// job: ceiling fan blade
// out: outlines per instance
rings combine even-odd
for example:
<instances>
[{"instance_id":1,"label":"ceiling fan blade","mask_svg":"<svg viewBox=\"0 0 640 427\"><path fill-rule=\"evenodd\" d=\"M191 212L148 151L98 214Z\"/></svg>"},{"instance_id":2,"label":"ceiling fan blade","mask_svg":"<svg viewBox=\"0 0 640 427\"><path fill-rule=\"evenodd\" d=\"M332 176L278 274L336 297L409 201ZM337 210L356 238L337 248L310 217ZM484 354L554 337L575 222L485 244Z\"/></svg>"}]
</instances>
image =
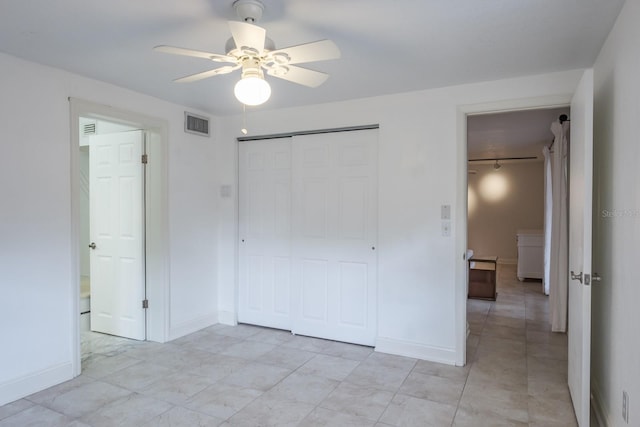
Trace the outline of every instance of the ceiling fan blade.
<instances>
[{"instance_id":1,"label":"ceiling fan blade","mask_svg":"<svg viewBox=\"0 0 640 427\"><path fill-rule=\"evenodd\" d=\"M285 68L289 70L285 73L280 69L275 68L267 71L267 74L295 83L314 88L319 86L327 80L329 76L328 74L292 65L288 65L282 68Z\"/></svg>"},{"instance_id":2,"label":"ceiling fan blade","mask_svg":"<svg viewBox=\"0 0 640 427\"><path fill-rule=\"evenodd\" d=\"M263 52L266 38L266 30L258 26L243 22L235 21L230 21L228 22L235 44L238 49L248 48L252 48L256 50L258 54Z\"/></svg>"},{"instance_id":3,"label":"ceiling fan blade","mask_svg":"<svg viewBox=\"0 0 640 427\"><path fill-rule=\"evenodd\" d=\"M235 63L236 59L230 56L201 51L171 46L164 45L160 45L153 48L153 50L160 52L166 53L200 58L207 59L218 62L224 62Z\"/></svg>"},{"instance_id":4,"label":"ceiling fan blade","mask_svg":"<svg viewBox=\"0 0 640 427\"><path fill-rule=\"evenodd\" d=\"M318 41L279 49L270 53L275 57L281 54L283 54L290 59L285 63L295 64L320 61L340 58L341 54L339 49L333 41L329 40L322 40Z\"/></svg>"},{"instance_id":5,"label":"ceiling fan blade","mask_svg":"<svg viewBox=\"0 0 640 427\"><path fill-rule=\"evenodd\" d=\"M174 82L181 83L188 83L200 80L211 77L216 75L227 74L239 68L239 66L224 66L222 67L198 73L180 78L174 80Z\"/></svg>"}]
</instances>

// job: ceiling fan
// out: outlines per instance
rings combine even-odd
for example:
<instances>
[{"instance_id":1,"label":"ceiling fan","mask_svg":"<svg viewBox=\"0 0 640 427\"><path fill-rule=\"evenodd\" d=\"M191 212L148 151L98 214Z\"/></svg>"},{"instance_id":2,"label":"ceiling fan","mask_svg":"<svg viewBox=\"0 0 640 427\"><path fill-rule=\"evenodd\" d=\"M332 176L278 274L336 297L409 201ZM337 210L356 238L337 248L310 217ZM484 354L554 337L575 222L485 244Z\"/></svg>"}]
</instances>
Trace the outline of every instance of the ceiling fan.
<instances>
[{"instance_id":1,"label":"ceiling fan","mask_svg":"<svg viewBox=\"0 0 640 427\"><path fill-rule=\"evenodd\" d=\"M260 0L236 0L232 5L243 22L233 21L228 22L232 37L226 42L225 55L165 45L155 46L154 51L206 59L214 62L231 64L176 79L173 81L184 83L193 82L218 75L227 74L242 68L241 78L233 90L239 101L247 105L258 105L263 103L270 97L271 91L269 84L264 78L264 71L268 75L313 88L322 84L330 75L294 65L304 63L340 58L340 50L331 40L322 40L284 48L276 49L272 40L266 37L266 30L253 24L261 18L264 6Z\"/></svg>"}]
</instances>

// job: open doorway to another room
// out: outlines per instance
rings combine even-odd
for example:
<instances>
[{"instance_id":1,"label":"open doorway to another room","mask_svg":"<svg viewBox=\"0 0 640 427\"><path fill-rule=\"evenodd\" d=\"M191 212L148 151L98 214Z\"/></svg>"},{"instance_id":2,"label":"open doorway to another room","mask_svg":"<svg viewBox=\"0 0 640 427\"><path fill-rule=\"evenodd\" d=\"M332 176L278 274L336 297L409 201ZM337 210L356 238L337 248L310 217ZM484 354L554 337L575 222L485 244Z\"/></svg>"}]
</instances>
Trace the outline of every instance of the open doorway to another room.
<instances>
[{"instance_id":1,"label":"open doorway to another room","mask_svg":"<svg viewBox=\"0 0 640 427\"><path fill-rule=\"evenodd\" d=\"M74 338L77 351L74 361L74 373L80 374L84 362L96 348L107 349L111 342L129 339L165 342L167 335L168 241L166 159L168 127L165 121L130 112L71 98L71 147L72 241L77 242L73 268L77 285L72 306L75 320Z\"/></svg>"},{"instance_id":2,"label":"open doorway to another room","mask_svg":"<svg viewBox=\"0 0 640 427\"><path fill-rule=\"evenodd\" d=\"M468 199L467 203L468 287L467 313L468 329L467 354L469 363L497 363L509 365L509 374L495 376L495 381L504 384L526 382L535 370L549 364L566 373L567 347L567 335L551 333L549 297L544 292L545 168L543 147L549 147L555 139L550 126L562 115L569 115L569 107L556 107L471 115L467 116ZM558 385L567 396L566 384Z\"/></svg>"}]
</instances>

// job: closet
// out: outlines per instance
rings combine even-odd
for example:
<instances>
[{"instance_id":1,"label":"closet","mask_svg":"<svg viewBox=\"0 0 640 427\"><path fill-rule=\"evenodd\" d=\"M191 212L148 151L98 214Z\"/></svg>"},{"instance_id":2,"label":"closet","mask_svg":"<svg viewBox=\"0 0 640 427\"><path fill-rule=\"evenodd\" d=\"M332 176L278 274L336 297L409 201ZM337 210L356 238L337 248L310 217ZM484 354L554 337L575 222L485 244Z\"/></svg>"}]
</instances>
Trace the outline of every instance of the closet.
<instances>
[{"instance_id":1,"label":"closet","mask_svg":"<svg viewBox=\"0 0 640 427\"><path fill-rule=\"evenodd\" d=\"M377 128L287 136L275 138L239 141L239 303L238 318L240 322L289 330L297 334L367 345L375 345L377 298Z\"/></svg>"}]
</instances>

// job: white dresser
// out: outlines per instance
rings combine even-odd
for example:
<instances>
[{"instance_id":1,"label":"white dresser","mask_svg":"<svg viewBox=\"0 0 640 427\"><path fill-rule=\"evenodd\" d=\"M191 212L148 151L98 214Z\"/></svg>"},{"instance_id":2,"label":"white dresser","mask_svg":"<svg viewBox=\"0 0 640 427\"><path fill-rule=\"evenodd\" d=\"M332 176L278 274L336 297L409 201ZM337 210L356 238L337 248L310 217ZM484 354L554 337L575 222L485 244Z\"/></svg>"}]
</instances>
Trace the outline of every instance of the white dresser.
<instances>
[{"instance_id":1,"label":"white dresser","mask_svg":"<svg viewBox=\"0 0 640 427\"><path fill-rule=\"evenodd\" d=\"M543 230L517 230L518 259L517 270L517 276L520 281L527 279L542 279L544 267L543 263L544 243Z\"/></svg>"}]
</instances>

